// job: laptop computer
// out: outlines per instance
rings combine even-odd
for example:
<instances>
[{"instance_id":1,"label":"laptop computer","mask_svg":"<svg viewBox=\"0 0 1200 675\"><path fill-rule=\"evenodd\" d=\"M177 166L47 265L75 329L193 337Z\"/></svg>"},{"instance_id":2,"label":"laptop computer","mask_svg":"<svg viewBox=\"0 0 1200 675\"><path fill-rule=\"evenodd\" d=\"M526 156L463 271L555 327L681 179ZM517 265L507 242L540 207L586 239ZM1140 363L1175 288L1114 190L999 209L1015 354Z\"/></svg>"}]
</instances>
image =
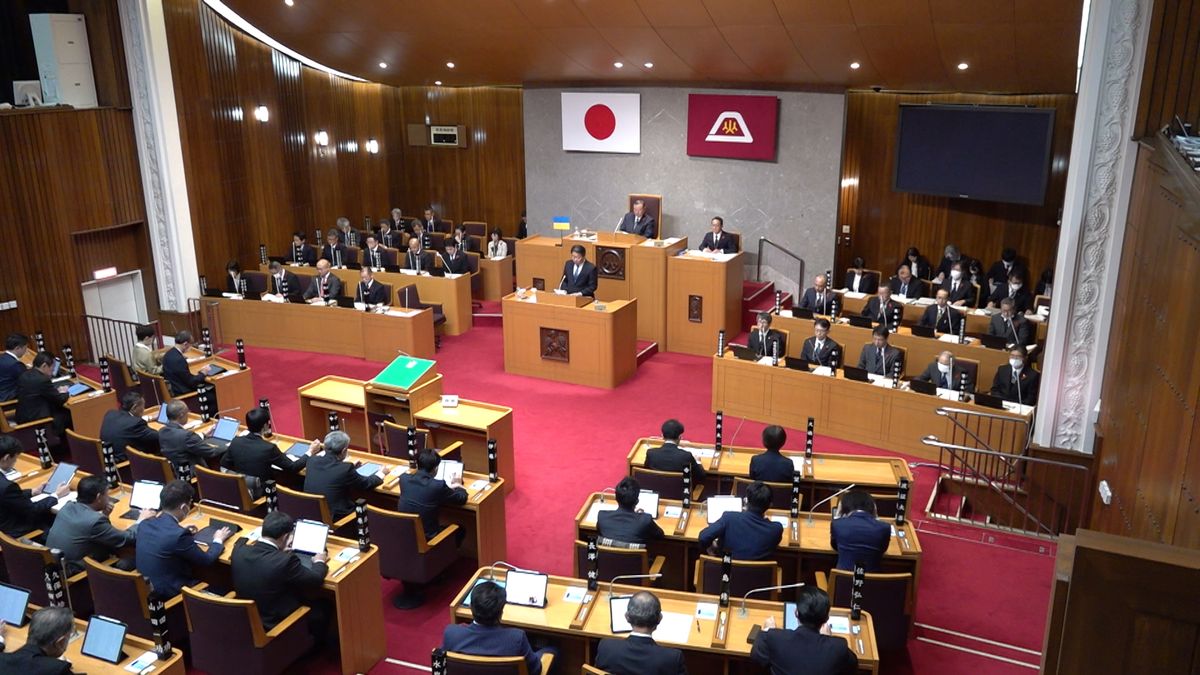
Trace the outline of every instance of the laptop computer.
<instances>
[{"instance_id":1,"label":"laptop computer","mask_svg":"<svg viewBox=\"0 0 1200 675\"><path fill-rule=\"evenodd\" d=\"M871 318L857 315L847 315L847 318L851 326L866 328L872 328L873 322Z\"/></svg>"},{"instance_id":2,"label":"laptop computer","mask_svg":"<svg viewBox=\"0 0 1200 675\"><path fill-rule=\"evenodd\" d=\"M740 360L757 361L759 357L756 351L749 348L738 345L729 345L734 357Z\"/></svg>"},{"instance_id":3,"label":"laptop computer","mask_svg":"<svg viewBox=\"0 0 1200 675\"><path fill-rule=\"evenodd\" d=\"M937 395L937 387L934 383L918 379L914 379L909 382L910 389L917 392L930 395Z\"/></svg>"},{"instance_id":4,"label":"laptop computer","mask_svg":"<svg viewBox=\"0 0 1200 675\"><path fill-rule=\"evenodd\" d=\"M815 316L813 310L805 308L792 307L792 317L799 319L811 319Z\"/></svg>"},{"instance_id":5,"label":"laptop computer","mask_svg":"<svg viewBox=\"0 0 1200 675\"><path fill-rule=\"evenodd\" d=\"M42 491L45 494L52 494L63 484L69 484L78 469L77 465L65 462L56 465L54 470Z\"/></svg>"},{"instance_id":6,"label":"laptop computer","mask_svg":"<svg viewBox=\"0 0 1200 675\"><path fill-rule=\"evenodd\" d=\"M784 357L784 363L787 368L804 372L810 372L811 368L811 365L809 361L805 359L796 357Z\"/></svg>"},{"instance_id":7,"label":"laptop computer","mask_svg":"<svg viewBox=\"0 0 1200 675\"><path fill-rule=\"evenodd\" d=\"M997 409L1004 409L1004 399L984 393L976 393L974 401L977 405Z\"/></svg>"},{"instance_id":8,"label":"laptop computer","mask_svg":"<svg viewBox=\"0 0 1200 675\"><path fill-rule=\"evenodd\" d=\"M353 298L339 296L336 299L336 306L343 308L354 308L355 303Z\"/></svg>"},{"instance_id":9,"label":"laptop computer","mask_svg":"<svg viewBox=\"0 0 1200 675\"><path fill-rule=\"evenodd\" d=\"M21 626L25 623L25 619L30 591L4 583L0 583L0 620L11 626Z\"/></svg>"},{"instance_id":10,"label":"laptop computer","mask_svg":"<svg viewBox=\"0 0 1200 675\"><path fill-rule=\"evenodd\" d=\"M324 551L329 533L329 526L322 522L305 519L296 521L293 535L292 548L303 566L311 568L313 564L313 556Z\"/></svg>"},{"instance_id":11,"label":"laptop computer","mask_svg":"<svg viewBox=\"0 0 1200 675\"><path fill-rule=\"evenodd\" d=\"M1005 349L1009 343L1005 337L984 334L980 334L979 338L983 346L995 349Z\"/></svg>"},{"instance_id":12,"label":"laptop computer","mask_svg":"<svg viewBox=\"0 0 1200 675\"><path fill-rule=\"evenodd\" d=\"M83 655L95 658L115 664L124 660L125 656L122 650L123 644L127 630L127 625L120 621L99 615L93 615L89 620L81 649Z\"/></svg>"},{"instance_id":13,"label":"laptop computer","mask_svg":"<svg viewBox=\"0 0 1200 675\"><path fill-rule=\"evenodd\" d=\"M718 521L723 514L727 512L740 512L742 509L742 498L735 495L720 495L711 497L706 500L707 523L712 524Z\"/></svg>"},{"instance_id":14,"label":"laptop computer","mask_svg":"<svg viewBox=\"0 0 1200 675\"><path fill-rule=\"evenodd\" d=\"M545 608L548 585L548 575L534 572L511 570L507 572L505 588L507 603L524 606L539 608Z\"/></svg>"},{"instance_id":15,"label":"laptop computer","mask_svg":"<svg viewBox=\"0 0 1200 675\"><path fill-rule=\"evenodd\" d=\"M124 519L137 519L140 515L141 511L146 509L157 510L160 505L160 495L164 484L154 481L138 480L133 485L130 501L131 508L120 517Z\"/></svg>"},{"instance_id":16,"label":"laptop computer","mask_svg":"<svg viewBox=\"0 0 1200 675\"><path fill-rule=\"evenodd\" d=\"M216 532L226 526L235 533L241 530L241 526L235 523L221 520L215 518L211 518L208 526L200 530L195 534L194 539L198 543L211 544L214 536Z\"/></svg>"},{"instance_id":17,"label":"laptop computer","mask_svg":"<svg viewBox=\"0 0 1200 675\"><path fill-rule=\"evenodd\" d=\"M935 338L935 331L933 327L916 325L912 325L910 329L912 334L916 336L928 338Z\"/></svg>"},{"instance_id":18,"label":"laptop computer","mask_svg":"<svg viewBox=\"0 0 1200 675\"><path fill-rule=\"evenodd\" d=\"M843 372L846 379L864 382L869 382L870 380L869 375L867 370L847 365L843 367Z\"/></svg>"}]
</instances>

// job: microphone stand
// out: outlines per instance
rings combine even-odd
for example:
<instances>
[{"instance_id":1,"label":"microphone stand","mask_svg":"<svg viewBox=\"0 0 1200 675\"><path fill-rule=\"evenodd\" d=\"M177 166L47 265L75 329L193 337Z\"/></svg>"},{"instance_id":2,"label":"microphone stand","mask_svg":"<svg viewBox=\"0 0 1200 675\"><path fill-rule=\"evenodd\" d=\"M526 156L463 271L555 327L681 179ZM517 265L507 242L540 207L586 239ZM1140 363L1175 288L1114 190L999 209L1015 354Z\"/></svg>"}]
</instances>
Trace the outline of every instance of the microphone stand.
<instances>
[{"instance_id":1,"label":"microphone stand","mask_svg":"<svg viewBox=\"0 0 1200 675\"><path fill-rule=\"evenodd\" d=\"M814 523L813 516L816 508L857 487L857 484L851 484L848 486L838 491L826 498L812 505L810 509L807 521L807 525L811 527Z\"/></svg>"},{"instance_id":2,"label":"microphone stand","mask_svg":"<svg viewBox=\"0 0 1200 675\"><path fill-rule=\"evenodd\" d=\"M608 594L610 600L613 596L613 587L617 580L622 579L657 579L663 576L660 572L659 574L642 574L620 575L614 576L612 580L610 580Z\"/></svg>"},{"instance_id":3,"label":"microphone stand","mask_svg":"<svg viewBox=\"0 0 1200 675\"><path fill-rule=\"evenodd\" d=\"M806 585L804 582L797 583L757 588L750 590L743 596L739 610L739 617L743 618L747 617L748 613L746 606L748 597L755 594L768 591L783 590L802 587Z\"/></svg>"}]
</instances>

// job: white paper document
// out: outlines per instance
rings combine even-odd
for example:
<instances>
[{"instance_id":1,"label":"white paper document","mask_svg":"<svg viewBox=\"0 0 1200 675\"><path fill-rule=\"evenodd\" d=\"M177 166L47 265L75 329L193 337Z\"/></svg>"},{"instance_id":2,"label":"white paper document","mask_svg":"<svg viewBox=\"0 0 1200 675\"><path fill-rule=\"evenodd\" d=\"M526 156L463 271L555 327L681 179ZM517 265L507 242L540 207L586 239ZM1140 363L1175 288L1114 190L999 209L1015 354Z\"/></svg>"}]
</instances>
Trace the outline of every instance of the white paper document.
<instances>
[{"instance_id":1,"label":"white paper document","mask_svg":"<svg viewBox=\"0 0 1200 675\"><path fill-rule=\"evenodd\" d=\"M845 616L831 616L828 623L833 634L848 634L851 632L849 618Z\"/></svg>"},{"instance_id":2,"label":"white paper document","mask_svg":"<svg viewBox=\"0 0 1200 675\"><path fill-rule=\"evenodd\" d=\"M685 614L672 612L663 612L661 622L652 635L655 641L679 644L687 644L690 632L694 625L693 616Z\"/></svg>"},{"instance_id":3,"label":"white paper document","mask_svg":"<svg viewBox=\"0 0 1200 675\"><path fill-rule=\"evenodd\" d=\"M592 523L597 521L599 512L615 510L619 507L614 501L607 501L602 503L596 500L591 506L583 522Z\"/></svg>"}]
</instances>

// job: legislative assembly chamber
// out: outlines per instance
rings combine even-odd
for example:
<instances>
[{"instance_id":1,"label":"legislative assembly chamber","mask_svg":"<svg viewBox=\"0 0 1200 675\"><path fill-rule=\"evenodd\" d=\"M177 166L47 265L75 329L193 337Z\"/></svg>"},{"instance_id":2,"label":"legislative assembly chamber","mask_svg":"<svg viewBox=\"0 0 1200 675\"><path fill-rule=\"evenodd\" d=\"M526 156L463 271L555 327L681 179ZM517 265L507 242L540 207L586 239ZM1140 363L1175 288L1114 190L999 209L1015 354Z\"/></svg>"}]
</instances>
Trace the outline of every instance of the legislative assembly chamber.
<instances>
[{"instance_id":1,"label":"legislative assembly chamber","mask_svg":"<svg viewBox=\"0 0 1200 675\"><path fill-rule=\"evenodd\" d=\"M0 289L0 673L575 675L959 675L1196 673L1200 646L1200 310L1200 0L8 0L0 15L0 227L6 235Z\"/></svg>"}]
</instances>

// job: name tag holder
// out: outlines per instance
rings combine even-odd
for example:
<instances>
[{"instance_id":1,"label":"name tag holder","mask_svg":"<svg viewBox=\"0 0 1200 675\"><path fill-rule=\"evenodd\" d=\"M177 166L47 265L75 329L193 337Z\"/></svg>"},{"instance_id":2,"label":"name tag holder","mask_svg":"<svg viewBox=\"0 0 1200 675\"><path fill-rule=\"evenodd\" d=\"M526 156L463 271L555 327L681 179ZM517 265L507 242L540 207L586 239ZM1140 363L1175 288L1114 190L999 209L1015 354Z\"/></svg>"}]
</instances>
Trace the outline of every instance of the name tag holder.
<instances>
[{"instance_id":1,"label":"name tag holder","mask_svg":"<svg viewBox=\"0 0 1200 675\"><path fill-rule=\"evenodd\" d=\"M676 524L675 531L675 535L681 535L686 532L688 519L690 514L691 502L692 466L689 464L683 468L683 490L680 516Z\"/></svg>"}]
</instances>

